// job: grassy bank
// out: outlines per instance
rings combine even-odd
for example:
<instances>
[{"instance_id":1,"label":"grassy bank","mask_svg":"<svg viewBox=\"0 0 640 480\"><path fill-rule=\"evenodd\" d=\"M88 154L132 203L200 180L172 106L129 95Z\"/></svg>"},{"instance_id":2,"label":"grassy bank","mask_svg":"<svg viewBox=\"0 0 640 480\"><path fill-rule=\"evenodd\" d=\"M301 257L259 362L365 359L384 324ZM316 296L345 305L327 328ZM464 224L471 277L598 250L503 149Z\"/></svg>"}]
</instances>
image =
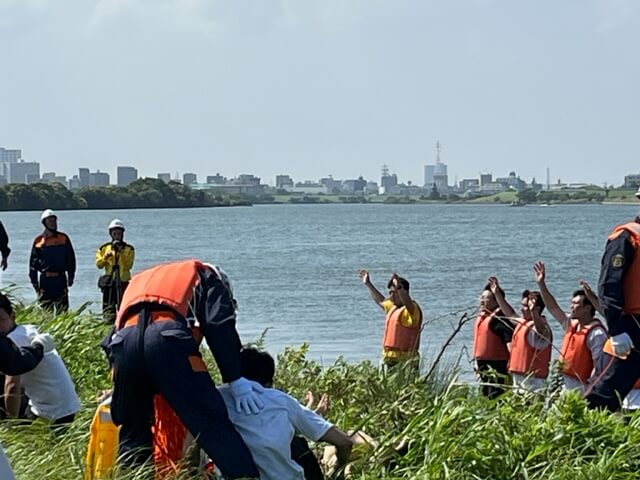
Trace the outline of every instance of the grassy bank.
<instances>
[{"instance_id":1,"label":"grassy bank","mask_svg":"<svg viewBox=\"0 0 640 480\"><path fill-rule=\"evenodd\" d=\"M640 469L640 416L633 417L628 425L620 417L587 411L581 399L574 395L567 395L553 402L533 397L517 397L509 393L497 402L479 397L472 386L456 383L453 369L440 369L426 381L382 375L372 363L348 364L340 360L325 369L305 357L306 347L286 349L278 358L277 385L302 400L306 391L327 392L331 398L330 419L343 429L361 429L380 442L379 448L370 452L361 452L355 463L353 478L362 479L552 479L601 478L630 479L638 477ZM83 478L83 465L90 420L97 403L97 393L109 385L104 357L97 345L108 329L86 313L70 313L54 319L28 307L18 313L19 323L35 323L55 336L61 353L74 379L84 405L80 416L67 433L55 437L43 424L21 426L12 421L0 424L0 438L19 480L78 480ZM115 478L127 480L147 478L148 472L141 470L117 473ZM403 455L393 453L392 448L404 440L408 447Z\"/></svg>"}]
</instances>

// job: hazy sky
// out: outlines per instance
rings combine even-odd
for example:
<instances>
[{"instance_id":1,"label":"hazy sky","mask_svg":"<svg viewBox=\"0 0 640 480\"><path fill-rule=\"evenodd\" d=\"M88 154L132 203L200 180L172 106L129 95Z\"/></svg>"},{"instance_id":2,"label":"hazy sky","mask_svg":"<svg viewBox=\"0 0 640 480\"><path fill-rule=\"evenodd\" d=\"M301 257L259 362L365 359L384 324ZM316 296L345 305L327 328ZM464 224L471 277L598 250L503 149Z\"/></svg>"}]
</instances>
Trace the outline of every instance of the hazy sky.
<instances>
[{"instance_id":1,"label":"hazy sky","mask_svg":"<svg viewBox=\"0 0 640 480\"><path fill-rule=\"evenodd\" d=\"M232 175L252 172L273 185L275 174L290 173L295 180L314 179L331 174L337 178L366 177L377 181L384 163L403 180L423 184L423 164L433 162L435 141L440 140L451 181L487 171L502 177L514 169L523 179L544 181L546 165L550 167L552 180L622 183L624 174L640 171L640 0L427 1L381 0L0 0L0 146L23 149L24 159L41 162L41 170L71 176L81 165L115 174L115 165L135 165L141 175L155 176L158 171Z\"/></svg>"}]
</instances>

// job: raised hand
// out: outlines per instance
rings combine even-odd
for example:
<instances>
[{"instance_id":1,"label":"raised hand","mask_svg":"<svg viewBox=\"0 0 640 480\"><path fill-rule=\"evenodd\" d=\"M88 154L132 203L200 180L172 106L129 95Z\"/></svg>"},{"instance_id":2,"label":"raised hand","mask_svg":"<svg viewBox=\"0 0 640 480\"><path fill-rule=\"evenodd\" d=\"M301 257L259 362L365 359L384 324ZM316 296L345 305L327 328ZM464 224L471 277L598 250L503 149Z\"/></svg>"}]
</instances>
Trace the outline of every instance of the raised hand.
<instances>
[{"instance_id":1,"label":"raised hand","mask_svg":"<svg viewBox=\"0 0 640 480\"><path fill-rule=\"evenodd\" d=\"M358 274L360 278L365 285L370 283L370 277L369 272L365 269L360 269L358 272Z\"/></svg>"},{"instance_id":2,"label":"raised hand","mask_svg":"<svg viewBox=\"0 0 640 480\"><path fill-rule=\"evenodd\" d=\"M534 265L533 267L535 280L538 284L545 282L546 276L546 271L544 263L541 261L537 261Z\"/></svg>"}]
</instances>

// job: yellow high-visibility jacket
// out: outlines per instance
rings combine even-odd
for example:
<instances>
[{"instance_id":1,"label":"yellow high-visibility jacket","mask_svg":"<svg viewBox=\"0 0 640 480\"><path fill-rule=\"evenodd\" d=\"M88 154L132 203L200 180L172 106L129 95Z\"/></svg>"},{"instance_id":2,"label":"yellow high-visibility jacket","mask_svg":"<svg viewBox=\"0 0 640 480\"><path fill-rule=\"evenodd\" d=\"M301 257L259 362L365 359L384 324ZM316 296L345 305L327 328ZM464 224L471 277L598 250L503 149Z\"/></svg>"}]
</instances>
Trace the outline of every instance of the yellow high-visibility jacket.
<instances>
[{"instance_id":1,"label":"yellow high-visibility jacket","mask_svg":"<svg viewBox=\"0 0 640 480\"><path fill-rule=\"evenodd\" d=\"M114 248L112 243L109 242L102 245L96 252L96 266L101 269L104 268L107 275L112 275L115 266L116 256L118 260L119 272L121 282L128 282L131 277L131 269L132 269L135 257L135 251L133 246L123 242L121 247L117 252Z\"/></svg>"},{"instance_id":2,"label":"yellow high-visibility jacket","mask_svg":"<svg viewBox=\"0 0 640 480\"><path fill-rule=\"evenodd\" d=\"M110 473L115 465L118 451L119 439L119 428L112 421L110 410L111 397L98 406L90 427L90 436L85 463L85 480L98 480L109 478Z\"/></svg>"}]
</instances>

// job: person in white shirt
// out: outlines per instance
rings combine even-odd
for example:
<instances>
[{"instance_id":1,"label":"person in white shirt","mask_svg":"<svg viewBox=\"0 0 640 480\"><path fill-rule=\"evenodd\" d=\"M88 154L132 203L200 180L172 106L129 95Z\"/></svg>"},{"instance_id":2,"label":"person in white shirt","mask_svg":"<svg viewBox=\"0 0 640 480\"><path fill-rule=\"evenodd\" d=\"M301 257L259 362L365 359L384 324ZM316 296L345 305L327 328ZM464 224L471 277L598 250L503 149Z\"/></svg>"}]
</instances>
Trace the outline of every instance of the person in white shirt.
<instances>
[{"instance_id":1,"label":"person in white shirt","mask_svg":"<svg viewBox=\"0 0 640 480\"><path fill-rule=\"evenodd\" d=\"M259 394L265 408L255 415L245 415L236 411L233 397L227 385L223 385L218 388L225 402L230 419L248 447L259 470L261 480L305 480L304 469L291 458L291 442L296 434L302 435L310 440L327 442L335 446L338 452L338 470L347 464L353 443L352 439L319 415L299 403L296 399L281 391L271 387L275 370L274 360L268 353L252 348L246 348L241 351L242 376L266 388Z\"/></svg>"},{"instance_id":2,"label":"person in white shirt","mask_svg":"<svg viewBox=\"0 0 640 480\"><path fill-rule=\"evenodd\" d=\"M30 415L43 418L57 425L64 425L72 422L80 407L80 402L71 378L62 360L57 351L54 349L44 354L41 362L33 369L21 375L7 376L5 380L4 391L6 406L8 413L17 418L20 414L20 408L22 401L21 390L23 386L29 400ZM0 293L0 333L4 334L18 346L23 347L31 345L35 337L39 335L35 326L29 325L17 325L15 321L15 314L10 301L4 294Z\"/></svg>"}]
</instances>

